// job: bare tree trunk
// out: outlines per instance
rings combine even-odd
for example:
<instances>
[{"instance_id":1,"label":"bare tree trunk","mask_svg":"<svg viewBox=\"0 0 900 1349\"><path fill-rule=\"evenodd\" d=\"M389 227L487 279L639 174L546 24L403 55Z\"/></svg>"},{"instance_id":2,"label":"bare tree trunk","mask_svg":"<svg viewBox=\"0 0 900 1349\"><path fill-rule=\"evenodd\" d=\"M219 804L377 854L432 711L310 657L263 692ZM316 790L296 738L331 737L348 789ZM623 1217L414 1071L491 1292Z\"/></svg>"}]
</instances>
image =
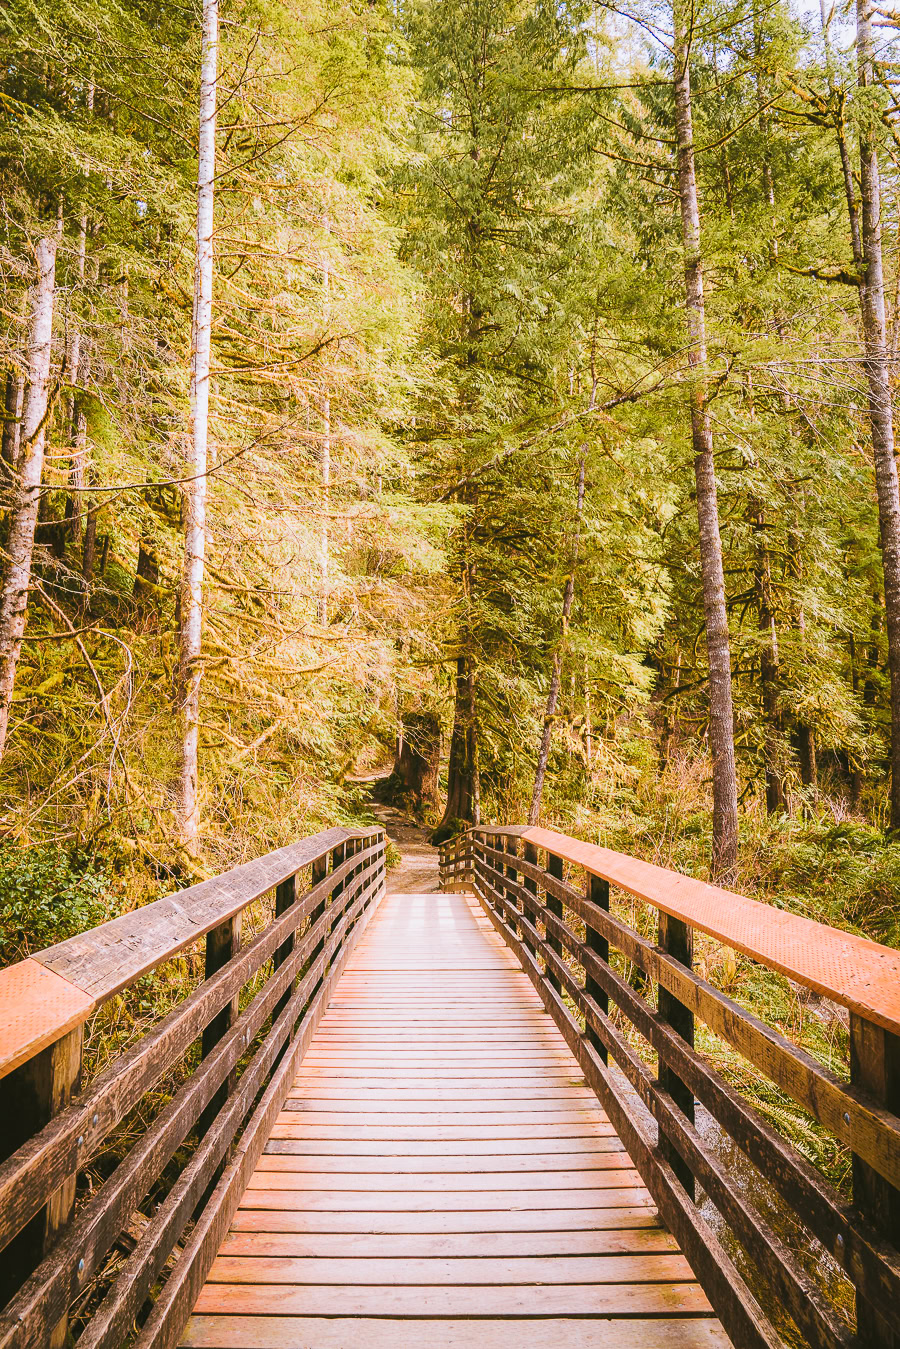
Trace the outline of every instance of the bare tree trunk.
<instances>
[{"instance_id":1,"label":"bare tree trunk","mask_svg":"<svg viewBox=\"0 0 900 1349\"><path fill-rule=\"evenodd\" d=\"M579 466L575 528L572 551L572 568L566 580L563 599L560 640L554 652L553 666L545 713L532 797L527 821L529 825L536 825L539 819L541 799L548 761L552 735L553 720L557 709L560 687L562 660L574 596L575 574L579 542L579 532L583 509L585 486L585 453L583 449Z\"/></svg>"},{"instance_id":2,"label":"bare tree trunk","mask_svg":"<svg viewBox=\"0 0 900 1349\"><path fill-rule=\"evenodd\" d=\"M320 403L323 422L323 436L321 444L320 465L322 492L322 510L320 540L320 573L319 622L324 625L328 622L329 555L330 545L328 516L331 478L331 397L327 392ZM327 253L323 265L323 319L326 326L330 318L330 259ZM330 222L326 216L324 223L325 233L330 235Z\"/></svg>"},{"instance_id":3,"label":"bare tree trunk","mask_svg":"<svg viewBox=\"0 0 900 1349\"><path fill-rule=\"evenodd\" d=\"M765 742L765 784L767 812L771 814L785 808L785 792L783 766L781 762L781 738L782 720L779 705L780 682L779 651L769 552L765 537L765 518L760 506L751 506L751 520L757 539L755 576L758 626L762 639L760 650L760 676Z\"/></svg>"},{"instance_id":4,"label":"bare tree trunk","mask_svg":"<svg viewBox=\"0 0 900 1349\"><path fill-rule=\"evenodd\" d=\"M2 440L2 459L8 470L14 472L18 461L24 400L25 382L24 376L19 371L10 371L7 375L5 394Z\"/></svg>"},{"instance_id":5,"label":"bare tree trunk","mask_svg":"<svg viewBox=\"0 0 900 1349\"><path fill-rule=\"evenodd\" d=\"M461 654L457 659L454 718L449 754L447 797L442 818L432 837L432 842L439 843L454 834L459 823L468 824L475 823L476 777L477 756L475 751L476 731L472 706L472 686L470 682L470 658Z\"/></svg>"},{"instance_id":6,"label":"bare tree trunk","mask_svg":"<svg viewBox=\"0 0 900 1349\"><path fill-rule=\"evenodd\" d=\"M891 696L891 828L900 829L900 495L894 449L892 391L887 353L881 223L881 186L874 127L864 125L860 134L861 235L865 268L865 284L860 290L870 420L881 538ZM865 88L873 82L873 65L871 23L871 0L857 0L857 57L859 86Z\"/></svg>"},{"instance_id":7,"label":"bare tree trunk","mask_svg":"<svg viewBox=\"0 0 900 1349\"><path fill-rule=\"evenodd\" d=\"M328 623L329 563L329 553L330 547L328 515L331 477L331 398L326 396L322 399L321 406L323 425L323 435L321 445L320 467L322 491L322 511L320 541L320 592L318 610L319 622L324 625Z\"/></svg>"},{"instance_id":8,"label":"bare tree trunk","mask_svg":"<svg viewBox=\"0 0 900 1349\"><path fill-rule=\"evenodd\" d=\"M682 653L679 645L677 650L675 663L672 672L672 687L670 691L672 695L664 705L662 734L660 744L660 774L668 767L675 732L677 713L677 693L680 688L682 660Z\"/></svg>"},{"instance_id":9,"label":"bare tree trunk","mask_svg":"<svg viewBox=\"0 0 900 1349\"><path fill-rule=\"evenodd\" d=\"M701 566L709 672L709 706L713 788L713 814L712 875L725 880L733 874L737 860L737 780L734 744L730 648L715 474L713 437L704 379L707 363L705 309L700 241L700 221L694 161L690 75L690 11L686 0L675 0L674 90L678 172L684 254L686 306L691 343L688 361L696 375L691 394L691 419L695 469Z\"/></svg>"},{"instance_id":10,"label":"bare tree trunk","mask_svg":"<svg viewBox=\"0 0 900 1349\"><path fill-rule=\"evenodd\" d=\"M180 843L191 853L197 850L199 836L198 759L205 539L213 267L213 229L217 98L218 0L203 0L199 133L197 218L190 402L191 479L185 487L185 547L180 609L178 689L181 740L175 822Z\"/></svg>"},{"instance_id":11,"label":"bare tree trunk","mask_svg":"<svg viewBox=\"0 0 900 1349\"><path fill-rule=\"evenodd\" d=\"M67 400L67 419L70 425L73 445L71 476L73 490L67 501L68 531L71 538L80 541L85 502L82 490L85 482L86 420L79 396L76 388ZM72 323L67 353L67 365L72 386L77 386L83 383L85 355L80 327L76 321ZM85 278L87 229L87 215L82 213L79 224L77 255L77 275L79 283L83 285ZM90 110L93 106L93 88L89 87L87 105Z\"/></svg>"},{"instance_id":12,"label":"bare tree trunk","mask_svg":"<svg viewBox=\"0 0 900 1349\"><path fill-rule=\"evenodd\" d=\"M56 229L38 241L36 251L37 276L31 293L27 357L26 362L28 381L24 403L17 497L11 516L7 548L8 560L0 598L0 756L4 753L16 671L25 627L35 534L38 516L45 447L56 279L56 259L63 221L60 215Z\"/></svg>"},{"instance_id":13,"label":"bare tree trunk","mask_svg":"<svg viewBox=\"0 0 900 1349\"><path fill-rule=\"evenodd\" d=\"M593 741L592 708L589 675L589 663L587 654L585 654L584 663L584 689L585 711L585 761L589 774L593 766Z\"/></svg>"}]
</instances>

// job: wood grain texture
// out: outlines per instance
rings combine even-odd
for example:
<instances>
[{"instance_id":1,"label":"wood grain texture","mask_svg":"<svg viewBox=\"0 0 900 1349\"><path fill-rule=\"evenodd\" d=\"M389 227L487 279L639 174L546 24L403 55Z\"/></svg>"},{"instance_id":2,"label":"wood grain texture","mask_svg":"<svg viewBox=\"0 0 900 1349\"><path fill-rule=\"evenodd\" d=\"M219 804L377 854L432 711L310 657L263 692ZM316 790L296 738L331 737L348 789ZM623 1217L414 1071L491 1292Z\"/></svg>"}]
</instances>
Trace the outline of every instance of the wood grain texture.
<instances>
[{"instance_id":1,"label":"wood grain texture","mask_svg":"<svg viewBox=\"0 0 900 1349\"><path fill-rule=\"evenodd\" d=\"M523 1328L521 1320L479 1320L404 1318L317 1318L274 1316L229 1316L205 1315L193 1317L183 1344L192 1349L426 1349L523 1349ZM655 1319L652 1323L652 1340L648 1339L648 1321L600 1318L586 1320L530 1317L527 1323L527 1349L650 1349L729 1349L729 1343L720 1325L712 1318Z\"/></svg>"},{"instance_id":2,"label":"wood grain texture","mask_svg":"<svg viewBox=\"0 0 900 1349\"><path fill-rule=\"evenodd\" d=\"M651 1197L530 981L470 895L388 895L341 977L223 1240L184 1337L183 1345L284 1346L453 1345L586 1345L581 1326L592 1326L590 1344L688 1349L726 1349L727 1342L684 1256L659 1223Z\"/></svg>"},{"instance_id":3,"label":"wood grain texture","mask_svg":"<svg viewBox=\"0 0 900 1349\"><path fill-rule=\"evenodd\" d=\"M37 953L33 959L67 979L97 1002L103 1001L237 913L343 841L358 834L337 827L289 845L218 876L143 907ZM367 837L375 838L382 831L368 831Z\"/></svg>"}]
</instances>

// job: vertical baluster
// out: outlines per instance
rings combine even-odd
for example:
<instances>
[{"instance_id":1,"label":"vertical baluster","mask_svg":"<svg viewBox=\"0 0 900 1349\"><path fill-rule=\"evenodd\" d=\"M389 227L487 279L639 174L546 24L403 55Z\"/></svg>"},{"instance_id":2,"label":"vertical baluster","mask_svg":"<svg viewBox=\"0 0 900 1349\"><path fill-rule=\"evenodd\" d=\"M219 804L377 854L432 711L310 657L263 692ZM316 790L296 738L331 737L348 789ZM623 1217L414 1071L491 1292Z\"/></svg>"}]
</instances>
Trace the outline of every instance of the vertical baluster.
<instances>
[{"instance_id":1,"label":"vertical baluster","mask_svg":"<svg viewBox=\"0 0 900 1349\"><path fill-rule=\"evenodd\" d=\"M82 1062L83 1026L78 1026L0 1080L0 1159L5 1159L47 1124L68 1105L72 1095L79 1090ZM38 1212L3 1250L0 1272L0 1305L4 1305L30 1275L48 1252L71 1219L75 1201L76 1178L74 1172L51 1197L46 1206ZM67 1337L68 1317L62 1317L48 1338L48 1349L62 1349Z\"/></svg>"},{"instance_id":2,"label":"vertical baluster","mask_svg":"<svg viewBox=\"0 0 900 1349\"><path fill-rule=\"evenodd\" d=\"M275 893L275 918L280 917L295 903L298 897L296 874L277 886ZM277 970L290 956L295 947L296 933L291 933L273 954L273 969ZM273 1021L277 1019L289 1001L296 981L293 980L277 1003L273 1013Z\"/></svg>"},{"instance_id":3,"label":"vertical baluster","mask_svg":"<svg viewBox=\"0 0 900 1349\"><path fill-rule=\"evenodd\" d=\"M238 914L207 932L205 943L205 976L207 980L229 962L241 947L242 913ZM234 1023L239 1013L239 992L220 1012L213 1017L203 1031L201 1055L205 1059ZM199 1136L203 1136L233 1088L236 1080L236 1069L232 1069L201 1115L198 1124Z\"/></svg>"},{"instance_id":4,"label":"vertical baluster","mask_svg":"<svg viewBox=\"0 0 900 1349\"><path fill-rule=\"evenodd\" d=\"M851 1083L865 1090L877 1103L900 1115L900 1037L852 1012L850 1016L850 1057ZM852 1160L853 1195L855 1205L862 1215L895 1250L900 1249L900 1191L854 1153ZM867 1349L900 1349L900 1327L888 1324L857 1292L856 1305L858 1338Z\"/></svg>"},{"instance_id":5,"label":"vertical baluster","mask_svg":"<svg viewBox=\"0 0 900 1349\"><path fill-rule=\"evenodd\" d=\"M550 876L560 881L563 877L563 863L562 858L548 852L546 870ZM563 901L546 892L546 907L549 913L561 918L563 914ZM551 950L561 956L563 947L560 941L547 932L547 943ZM561 981L552 973L547 976L551 984L559 993L562 988Z\"/></svg>"},{"instance_id":6,"label":"vertical baluster","mask_svg":"<svg viewBox=\"0 0 900 1349\"><path fill-rule=\"evenodd\" d=\"M678 962L691 968L693 956L693 931L685 922L659 912L659 946ZM660 1018L671 1026L691 1046L694 1042L694 1014L673 995L661 986L658 989L658 1009ZM658 1080L689 1120L693 1122L695 1105L692 1091L671 1068L660 1062ZM695 1196L695 1183L692 1173L675 1148L665 1137L660 1129L660 1148L691 1197Z\"/></svg>"},{"instance_id":7,"label":"vertical baluster","mask_svg":"<svg viewBox=\"0 0 900 1349\"><path fill-rule=\"evenodd\" d=\"M518 857L518 838L514 835L505 836L503 848L513 859ZM512 882L516 882L518 878L518 872L514 861L504 867L504 876ZM505 896L516 912L521 912L522 906L515 893L507 890ZM522 935L522 929L521 924L517 922L513 925L517 936L521 939Z\"/></svg>"},{"instance_id":8,"label":"vertical baluster","mask_svg":"<svg viewBox=\"0 0 900 1349\"><path fill-rule=\"evenodd\" d=\"M538 851L535 845L526 840L523 849L523 860L536 866L538 862ZM523 886L531 894L537 897L538 887L537 881L533 877L524 876L523 881ZM527 930L524 931L524 942L534 956L536 949L534 939ZM532 925L536 925L536 916L534 912L529 910L523 901L523 911L527 916Z\"/></svg>"},{"instance_id":9,"label":"vertical baluster","mask_svg":"<svg viewBox=\"0 0 900 1349\"><path fill-rule=\"evenodd\" d=\"M610 883L598 876L588 875L587 898L608 913L610 908ZM609 962L609 944L607 939L603 937L588 924L586 930L586 945L604 964ZM586 975L585 987L587 992L604 1012L608 1012L608 996L600 984L589 975ZM589 1029L588 1036L591 1043L604 1063L608 1062L607 1050L602 1041L595 1031Z\"/></svg>"}]
</instances>

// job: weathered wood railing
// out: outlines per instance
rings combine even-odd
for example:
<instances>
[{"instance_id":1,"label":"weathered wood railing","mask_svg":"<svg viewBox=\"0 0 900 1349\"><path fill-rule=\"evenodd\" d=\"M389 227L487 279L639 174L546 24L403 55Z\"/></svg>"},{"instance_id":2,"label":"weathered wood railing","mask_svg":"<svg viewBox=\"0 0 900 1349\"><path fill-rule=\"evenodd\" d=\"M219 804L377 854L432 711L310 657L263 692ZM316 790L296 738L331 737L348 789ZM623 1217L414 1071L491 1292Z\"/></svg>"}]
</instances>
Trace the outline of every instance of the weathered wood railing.
<instances>
[{"instance_id":1,"label":"weathered wood railing","mask_svg":"<svg viewBox=\"0 0 900 1349\"><path fill-rule=\"evenodd\" d=\"M0 1280L3 1286L0 1338L1 1349L58 1349L72 1332L70 1310L78 1303L77 1345L97 1349L175 1345L290 1086L298 1064L350 951L384 890L384 834L336 827L104 924L0 972L0 1199ZM84 1024L99 1006L205 936L205 978L114 1063L79 1090ZM77 1183L129 1115L140 1107L145 1117L125 1138L126 1154L91 1193ZM134 1249L111 1270L108 1254L144 1206ZM250 906L256 932L241 945L241 919Z\"/></svg>"},{"instance_id":2,"label":"weathered wood railing","mask_svg":"<svg viewBox=\"0 0 900 1349\"><path fill-rule=\"evenodd\" d=\"M442 889L474 888L492 921L521 961L580 1064L737 1348L803 1343L822 1349L853 1345L898 1349L900 1335L900 952L623 855L540 828L472 829L441 849ZM691 970L695 929L735 949L849 1010L849 1081L845 1081ZM846 1202L823 1177L694 1047L695 1017L852 1150L853 1203ZM827 1250L855 1289L857 1336L815 1272L817 1243ZM658 942L645 938L609 911L612 885L658 910ZM726 1162L717 1144L725 1135L734 1141L763 1183L754 1188ZM773 1230L772 1204L756 1204L754 1192L779 1195L798 1231L789 1238ZM699 1102L719 1126L697 1128L694 1102Z\"/></svg>"}]
</instances>

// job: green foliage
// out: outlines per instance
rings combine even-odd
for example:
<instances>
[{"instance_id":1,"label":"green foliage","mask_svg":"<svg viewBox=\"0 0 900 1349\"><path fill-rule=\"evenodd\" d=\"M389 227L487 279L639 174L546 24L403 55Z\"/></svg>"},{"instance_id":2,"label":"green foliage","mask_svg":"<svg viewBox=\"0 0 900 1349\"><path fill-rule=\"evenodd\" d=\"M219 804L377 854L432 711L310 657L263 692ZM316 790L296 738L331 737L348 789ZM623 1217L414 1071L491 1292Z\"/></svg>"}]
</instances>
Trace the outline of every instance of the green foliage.
<instances>
[{"instance_id":1,"label":"green foliage","mask_svg":"<svg viewBox=\"0 0 900 1349\"><path fill-rule=\"evenodd\" d=\"M67 851L52 844L18 848L7 845L0 852L0 963L9 963L101 923L114 915L114 904L110 897L111 875L101 860L82 849Z\"/></svg>"}]
</instances>

